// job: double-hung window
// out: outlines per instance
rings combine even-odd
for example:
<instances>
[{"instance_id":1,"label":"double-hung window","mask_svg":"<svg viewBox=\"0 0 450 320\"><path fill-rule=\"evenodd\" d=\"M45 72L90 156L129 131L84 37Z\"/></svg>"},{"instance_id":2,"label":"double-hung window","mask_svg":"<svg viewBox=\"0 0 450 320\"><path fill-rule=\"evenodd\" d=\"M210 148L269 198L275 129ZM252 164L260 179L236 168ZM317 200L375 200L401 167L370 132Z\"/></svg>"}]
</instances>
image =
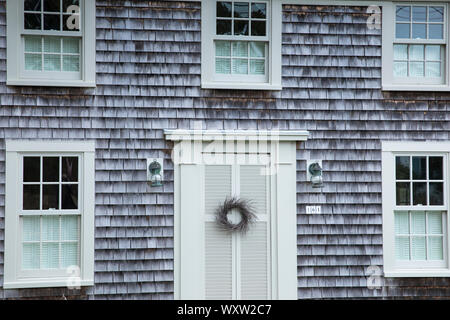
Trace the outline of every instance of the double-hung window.
<instances>
[{"instance_id":1,"label":"double-hung window","mask_svg":"<svg viewBox=\"0 0 450 320\"><path fill-rule=\"evenodd\" d=\"M275 0L239 1L217 1L203 0L202 5L202 87L207 88L256 89L281 89L281 13L280 2Z\"/></svg>"},{"instance_id":2,"label":"double-hung window","mask_svg":"<svg viewBox=\"0 0 450 320\"><path fill-rule=\"evenodd\" d=\"M449 264L448 227L448 170L450 146L448 143L384 142L383 147L382 167L383 193L383 238L385 270L386 276L450 276Z\"/></svg>"},{"instance_id":3,"label":"double-hung window","mask_svg":"<svg viewBox=\"0 0 450 320\"><path fill-rule=\"evenodd\" d=\"M383 28L383 88L389 90L450 90L448 79L448 7L446 3L396 3L384 5Z\"/></svg>"},{"instance_id":4,"label":"double-hung window","mask_svg":"<svg viewBox=\"0 0 450 320\"><path fill-rule=\"evenodd\" d=\"M94 181L94 144L90 142L45 142L7 141L6 174L5 271L4 288L73 286L90 285L93 281Z\"/></svg>"},{"instance_id":5,"label":"double-hung window","mask_svg":"<svg viewBox=\"0 0 450 320\"><path fill-rule=\"evenodd\" d=\"M8 35L7 70L7 81L11 85L95 86L95 1L76 0L7 0L7 31Z\"/></svg>"}]
</instances>

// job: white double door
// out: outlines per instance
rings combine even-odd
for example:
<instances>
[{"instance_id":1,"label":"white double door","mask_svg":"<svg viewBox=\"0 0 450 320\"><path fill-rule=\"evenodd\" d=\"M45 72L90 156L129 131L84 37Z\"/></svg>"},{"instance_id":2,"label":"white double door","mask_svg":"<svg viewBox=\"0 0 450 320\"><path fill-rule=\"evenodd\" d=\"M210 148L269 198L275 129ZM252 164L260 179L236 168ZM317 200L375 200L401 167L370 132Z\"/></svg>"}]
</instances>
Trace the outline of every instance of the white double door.
<instances>
[{"instance_id":1,"label":"white double door","mask_svg":"<svg viewBox=\"0 0 450 320\"><path fill-rule=\"evenodd\" d=\"M180 166L180 258L180 291L182 299L271 299L271 220L270 181L268 156L259 155L250 159L244 155L228 155L223 164L188 164ZM249 201L254 209L257 218L246 233L224 231L216 222L216 211L226 198L232 196ZM240 220L238 212L232 212L230 219Z\"/></svg>"}]
</instances>

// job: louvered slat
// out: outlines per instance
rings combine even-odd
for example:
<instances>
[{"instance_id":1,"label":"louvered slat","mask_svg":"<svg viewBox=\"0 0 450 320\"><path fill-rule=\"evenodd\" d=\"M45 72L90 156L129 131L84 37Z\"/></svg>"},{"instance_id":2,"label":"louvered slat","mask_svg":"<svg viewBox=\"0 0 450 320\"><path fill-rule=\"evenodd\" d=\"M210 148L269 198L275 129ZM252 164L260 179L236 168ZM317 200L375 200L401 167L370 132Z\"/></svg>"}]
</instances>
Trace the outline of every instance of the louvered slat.
<instances>
[{"instance_id":1,"label":"louvered slat","mask_svg":"<svg viewBox=\"0 0 450 320\"><path fill-rule=\"evenodd\" d=\"M256 214L266 214L267 210L267 195L266 176L262 174L264 166L256 165L240 165L240 192L241 198L251 200L252 206L255 208Z\"/></svg>"},{"instance_id":2,"label":"louvered slat","mask_svg":"<svg viewBox=\"0 0 450 320\"><path fill-rule=\"evenodd\" d=\"M250 229L248 233L242 236L241 241L241 275L241 298L247 300L255 300L268 299L268 269L267 226L267 222L256 222Z\"/></svg>"}]
</instances>

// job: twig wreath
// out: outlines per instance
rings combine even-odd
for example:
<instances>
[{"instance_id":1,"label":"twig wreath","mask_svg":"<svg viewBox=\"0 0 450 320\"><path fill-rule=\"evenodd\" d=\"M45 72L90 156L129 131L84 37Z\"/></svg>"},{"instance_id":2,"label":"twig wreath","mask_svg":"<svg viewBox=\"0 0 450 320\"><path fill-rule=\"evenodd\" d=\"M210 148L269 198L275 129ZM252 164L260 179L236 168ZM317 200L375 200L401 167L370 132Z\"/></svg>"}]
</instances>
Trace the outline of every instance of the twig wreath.
<instances>
[{"instance_id":1,"label":"twig wreath","mask_svg":"<svg viewBox=\"0 0 450 320\"><path fill-rule=\"evenodd\" d=\"M256 221L256 216L249 200L242 199L235 197L226 198L223 204L218 207L215 212L216 217L216 221L219 225L221 227L227 231L232 232L239 232L244 233L248 231L250 224ZM241 218L240 222L235 224L229 221L228 216L233 210L237 210L240 214Z\"/></svg>"}]
</instances>

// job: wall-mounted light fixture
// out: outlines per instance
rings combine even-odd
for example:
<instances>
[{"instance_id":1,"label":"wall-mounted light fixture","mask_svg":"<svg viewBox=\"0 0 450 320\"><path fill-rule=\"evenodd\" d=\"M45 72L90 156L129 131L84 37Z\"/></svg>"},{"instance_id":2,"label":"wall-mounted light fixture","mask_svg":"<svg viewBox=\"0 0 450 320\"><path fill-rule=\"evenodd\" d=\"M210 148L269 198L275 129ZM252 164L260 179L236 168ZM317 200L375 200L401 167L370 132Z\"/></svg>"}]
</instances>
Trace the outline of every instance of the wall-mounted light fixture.
<instances>
[{"instance_id":1,"label":"wall-mounted light fixture","mask_svg":"<svg viewBox=\"0 0 450 320\"><path fill-rule=\"evenodd\" d=\"M162 157L157 159L147 159L147 179L152 187L161 187L163 184L163 161Z\"/></svg>"},{"instance_id":2,"label":"wall-mounted light fixture","mask_svg":"<svg viewBox=\"0 0 450 320\"><path fill-rule=\"evenodd\" d=\"M313 188L322 188L323 186L322 165L322 161L320 160L309 160L307 163L307 177L308 181L310 181Z\"/></svg>"}]
</instances>

